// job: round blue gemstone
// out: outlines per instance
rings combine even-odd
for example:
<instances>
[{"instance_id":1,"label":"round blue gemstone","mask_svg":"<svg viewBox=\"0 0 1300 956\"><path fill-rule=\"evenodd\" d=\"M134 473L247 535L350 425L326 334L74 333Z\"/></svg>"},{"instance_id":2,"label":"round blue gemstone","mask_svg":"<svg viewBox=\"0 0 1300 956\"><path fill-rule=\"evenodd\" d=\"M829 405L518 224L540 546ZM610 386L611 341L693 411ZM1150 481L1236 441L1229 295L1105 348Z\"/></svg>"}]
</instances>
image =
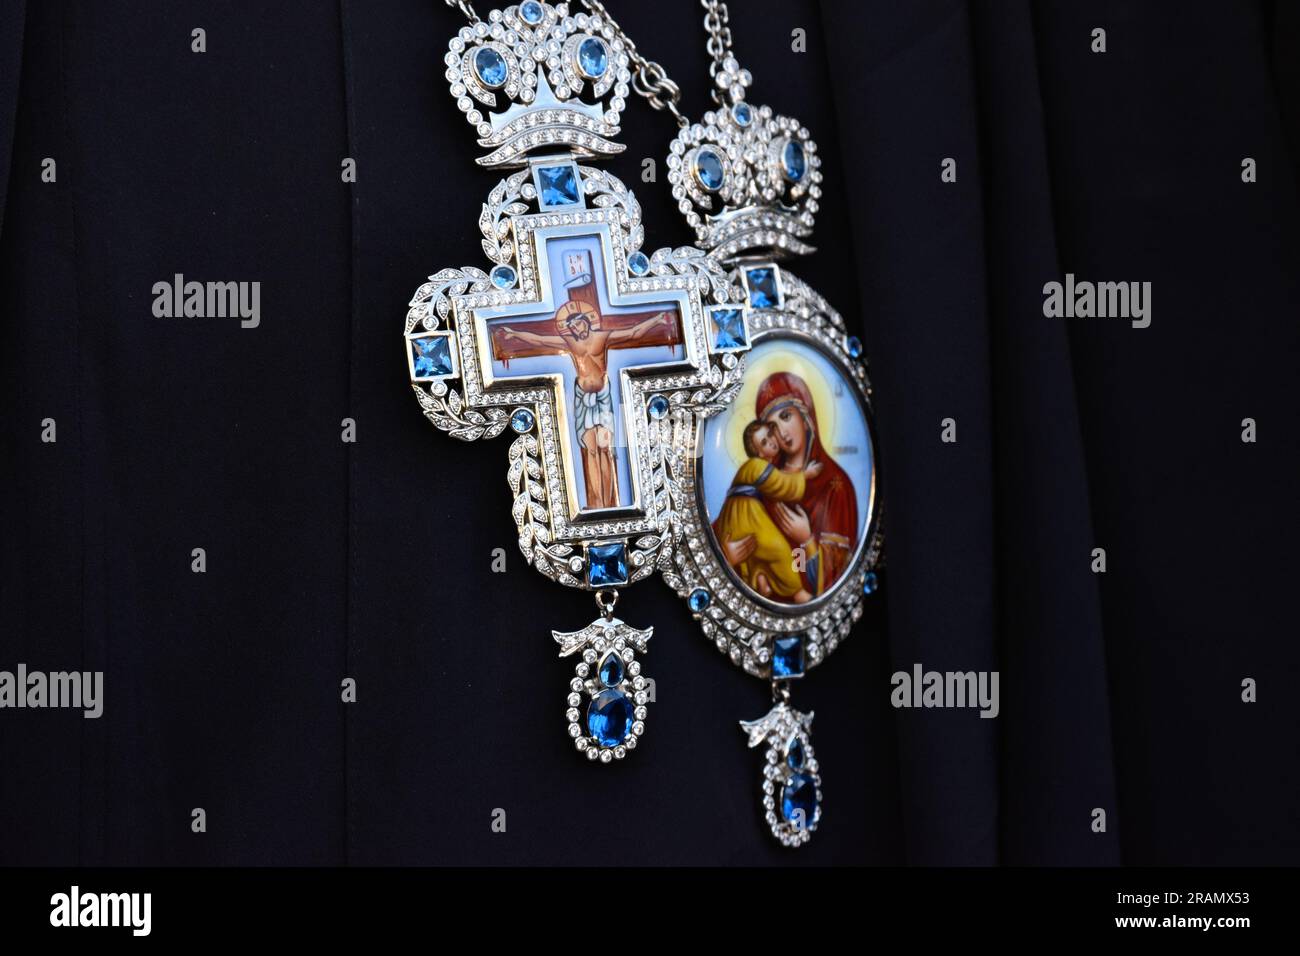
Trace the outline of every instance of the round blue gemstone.
<instances>
[{"instance_id":1,"label":"round blue gemstone","mask_svg":"<svg viewBox=\"0 0 1300 956\"><path fill-rule=\"evenodd\" d=\"M862 356L863 349L862 344L859 338L855 336L847 338L846 347L850 357L856 359Z\"/></svg>"},{"instance_id":2,"label":"round blue gemstone","mask_svg":"<svg viewBox=\"0 0 1300 956\"><path fill-rule=\"evenodd\" d=\"M864 578L863 589L864 595L871 595L877 590L878 584L878 579L875 571L868 571Z\"/></svg>"},{"instance_id":3,"label":"round blue gemstone","mask_svg":"<svg viewBox=\"0 0 1300 956\"><path fill-rule=\"evenodd\" d=\"M796 736L791 738L786 750L786 762L789 767L794 770L800 770L804 766L805 758L802 743L799 737Z\"/></svg>"},{"instance_id":4,"label":"round blue gemstone","mask_svg":"<svg viewBox=\"0 0 1300 956\"><path fill-rule=\"evenodd\" d=\"M529 410L525 408L517 408L511 416L510 422L511 428L517 433L523 434L531 431L534 426L535 420L533 413Z\"/></svg>"},{"instance_id":5,"label":"round blue gemstone","mask_svg":"<svg viewBox=\"0 0 1300 956\"><path fill-rule=\"evenodd\" d=\"M711 601L711 594L705 589L701 588L697 588L692 591L688 597L688 605L693 612L700 612L707 608Z\"/></svg>"},{"instance_id":6,"label":"round blue gemstone","mask_svg":"<svg viewBox=\"0 0 1300 956\"><path fill-rule=\"evenodd\" d=\"M816 786L811 776L805 773L795 772L781 790L782 815L787 822L796 823L796 819L806 829L811 829L815 822L817 805Z\"/></svg>"},{"instance_id":7,"label":"round blue gemstone","mask_svg":"<svg viewBox=\"0 0 1300 956\"><path fill-rule=\"evenodd\" d=\"M660 420L668 414L670 406L668 401L663 395L656 395L649 400L648 407L648 412L651 418L655 420Z\"/></svg>"},{"instance_id":8,"label":"round blue gemstone","mask_svg":"<svg viewBox=\"0 0 1300 956\"><path fill-rule=\"evenodd\" d=\"M587 714L587 725L589 733L604 747L613 747L623 742L629 734L633 720L633 706L629 697L619 690L609 689L599 694L589 704Z\"/></svg>"},{"instance_id":9,"label":"round blue gemstone","mask_svg":"<svg viewBox=\"0 0 1300 956\"><path fill-rule=\"evenodd\" d=\"M476 53L474 59L474 69L481 82L486 86L492 88L498 88L505 83L508 73L506 62L498 51L490 47L482 47Z\"/></svg>"},{"instance_id":10,"label":"round blue gemstone","mask_svg":"<svg viewBox=\"0 0 1300 956\"><path fill-rule=\"evenodd\" d=\"M647 256L641 251L636 251L628 256L628 268L634 275L641 276L645 275L649 270L650 266L650 262Z\"/></svg>"},{"instance_id":11,"label":"round blue gemstone","mask_svg":"<svg viewBox=\"0 0 1300 956\"><path fill-rule=\"evenodd\" d=\"M747 104L742 102L734 105L732 109L732 114L733 118L738 125L742 127L748 127L752 121L752 108Z\"/></svg>"},{"instance_id":12,"label":"round blue gemstone","mask_svg":"<svg viewBox=\"0 0 1300 956\"><path fill-rule=\"evenodd\" d=\"M536 0L528 0L520 6L520 15L523 21L531 25L535 25L541 22L544 15L544 11L541 3Z\"/></svg>"},{"instance_id":13,"label":"round blue gemstone","mask_svg":"<svg viewBox=\"0 0 1300 956\"><path fill-rule=\"evenodd\" d=\"M610 652L602 660L598 672L601 682L608 687L614 687L622 682L624 678L624 666L622 660L616 652Z\"/></svg>"},{"instance_id":14,"label":"round blue gemstone","mask_svg":"<svg viewBox=\"0 0 1300 956\"><path fill-rule=\"evenodd\" d=\"M508 289L513 287L518 279L515 270L507 265L501 264L496 266L492 269L490 274L491 280L495 286L501 289Z\"/></svg>"},{"instance_id":15,"label":"round blue gemstone","mask_svg":"<svg viewBox=\"0 0 1300 956\"><path fill-rule=\"evenodd\" d=\"M608 66L608 55L606 47L603 41L595 37L588 37L577 48L577 62L580 70L587 79L597 79L604 75Z\"/></svg>"},{"instance_id":16,"label":"round blue gemstone","mask_svg":"<svg viewBox=\"0 0 1300 956\"><path fill-rule=\"evenodd\" d=\"M696 152L693 164L694 175L699 183L707 190L713 192L718 190L722 187L724 179L724 165L721 157L714 149L707 147L703 147Z\"/></svg>"},{"instance_id":17,"label":"round blue gemstone","mask_svg":"<svg viewBox=\"0 0 1300 956\"><path fill-rule=\"evenodd\" d=\"M804 147L796 141L790 140L785 145L782 151L782 162L784 174L787 180L793 183L801 181L805 174L807 163Z\"/></svg>"}]
</instances>

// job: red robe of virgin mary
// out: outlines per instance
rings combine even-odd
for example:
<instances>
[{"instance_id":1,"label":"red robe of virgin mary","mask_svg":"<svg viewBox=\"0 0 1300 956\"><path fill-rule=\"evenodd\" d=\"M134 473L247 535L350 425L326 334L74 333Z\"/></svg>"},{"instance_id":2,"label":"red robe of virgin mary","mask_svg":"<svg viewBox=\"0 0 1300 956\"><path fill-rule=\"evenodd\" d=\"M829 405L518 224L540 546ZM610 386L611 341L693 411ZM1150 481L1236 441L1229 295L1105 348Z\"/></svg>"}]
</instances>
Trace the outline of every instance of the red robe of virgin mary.
<instances>
[{"instance_id":1,"label":"red robe of virgin mary","mask_svg":"<svg viewBox=\"0 0 1300 956\"><path fill-rule=\"evenodd\" d=\"M808 433L808 451L804 463L822 462L822 470L816 477L807 479L805 495L800 504L809 517L811 530L819 552L815 559L808 562L805 574L809 591L815 596L823 593L836 583L851 563L857 545L859 532L857 498L852 481L844 469L827 454L823 446L812 395L801 376L786 372L771 374L759 387L755 405L758 419L764 419L790 405L801 413ZM765 502L765 506L774 519L777 502Z\"/></svg>"}]
</instances>

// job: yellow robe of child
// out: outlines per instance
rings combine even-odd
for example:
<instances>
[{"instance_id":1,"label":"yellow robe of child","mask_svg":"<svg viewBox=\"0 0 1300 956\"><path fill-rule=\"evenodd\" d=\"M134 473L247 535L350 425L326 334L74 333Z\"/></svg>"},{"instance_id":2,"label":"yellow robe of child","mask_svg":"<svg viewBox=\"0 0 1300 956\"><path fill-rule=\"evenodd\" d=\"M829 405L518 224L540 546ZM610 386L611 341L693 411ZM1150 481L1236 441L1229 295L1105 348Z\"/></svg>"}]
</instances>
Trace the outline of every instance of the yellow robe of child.
<instances>
[{"instance_id":1,"label":"yellow robe of child","mask_svg":"<svg viewBox=\"0 0 1300 956\"><path fill-rule=\"evenodd\" d=\"M793 546L781 532L757 496L735 492L738 488L755 487L766 498L786 502L799 502L804 496L806 482L803 472L788 473L771 466L769 462L760 458L748 458L737 471L727 498L714 524L714 531L720 543L753 535L756 543L755 551L735 568L736 573L750 588L760 594L757 582L760 573L766 578L774 599L788 599L807 586L794 568Z\"/></svg>"}]
</instances>

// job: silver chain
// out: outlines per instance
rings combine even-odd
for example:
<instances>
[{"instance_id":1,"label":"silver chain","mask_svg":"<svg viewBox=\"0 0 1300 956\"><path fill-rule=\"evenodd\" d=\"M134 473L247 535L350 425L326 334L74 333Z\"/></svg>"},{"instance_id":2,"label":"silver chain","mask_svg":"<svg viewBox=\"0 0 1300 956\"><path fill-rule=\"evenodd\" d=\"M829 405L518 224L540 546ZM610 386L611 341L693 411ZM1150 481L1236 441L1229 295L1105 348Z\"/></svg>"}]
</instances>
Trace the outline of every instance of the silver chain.
<instances>
[{"instance_id":1,"label":"silver chain","mask_svg":"<svg viewBox=\"0 0 1300 956\"><path fill-rule=\"evenodd\" d=\"M471 25L479 23L480 19L469 0L445 0L447 6L458 10L467 18Z\"/></svg>"},{"instance_id":2,"label":"silver chain","mask_svg":"<svg viewBox=\"0 0 1300 956\"><path fill-rule=\"evenodd\" d=\"M732 37L729 25L729 11L723 0L701 0L701 4L705 11L704 27L708 35L706 50L711 58L709 71L711 79L715 79L724 61L732 54ZM712 97L718 104L723 104L722 92L715 84L712 89Z\"/></svg>"}]
</instances>

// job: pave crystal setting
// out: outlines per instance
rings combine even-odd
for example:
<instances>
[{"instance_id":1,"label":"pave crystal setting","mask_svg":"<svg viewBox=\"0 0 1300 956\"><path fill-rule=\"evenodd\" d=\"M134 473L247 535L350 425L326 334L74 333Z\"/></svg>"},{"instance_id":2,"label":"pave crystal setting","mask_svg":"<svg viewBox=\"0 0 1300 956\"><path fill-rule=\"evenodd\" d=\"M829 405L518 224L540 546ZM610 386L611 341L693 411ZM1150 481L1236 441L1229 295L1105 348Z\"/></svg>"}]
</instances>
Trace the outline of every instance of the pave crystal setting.
<instances>
[{"instance_id":1,"label":"pave crystal setting","mask_svg":"<svg viewBox=\"0 0 1300 956\"><path fill-rule=\"evenodd\" d=\"M574 740L575 748L589 760L605 763L624 759L627 753L636 748L645 730L651 683L642 673L638 655L646 652L653 629L636 629L611 616L599 618L580 631L570 632L553 631L553 637L560 646L560 657L580 654L566 697L566 716L569 736Z\"/></svg>"},{"instance_id":2,"label":"pave crystal setting","mask_svg":"<svg viewBox=\"0 0 1300 956\"><path fill-rule=\"evenodd\" d=\"M773 835L785 846L798 847L807 842L820 823L822 811L821 777L811 738L812 713L802 713L781 701L759 720L739 722L751 749L766 744L761 792L765 818Z\"/></svg>"},{"instance_id":3,"label":"pave crystal setting","mask_svg":"<svg viewBox=\"0 0 1300 956\"><path fill-rule=\"evenodd\" d=\"M674 197L702 247L725 261L748 251L775 258L815 251L805 240L811 235L822 192L821 162L808 130L792 118L776 115L768 106L753 106L743 101L749 75L730 57L717 77L718 85L727 89L730 105L705 113L702 121L683 128L672 142L668 159L668 177Z\"/></svg>"},{"instance_id":4,"label":"pave crystal setting","mask_svg":"<svg viewBox=\"0 0 1300 956\"><path fill-rule=\"evenodd\" d=\"M495 167L521 166L537 150L568 148L582 157L609 156L623 151L624 145L614 142L631 83L630 54L611 26L600 17L581 12L571 15L568 4L528 0L516 7L490 11L484 20L462 27L447 45L445 78L458 107L476 131L487 153L476 161L481 165Z\"/></svg>"}]
</instances>

